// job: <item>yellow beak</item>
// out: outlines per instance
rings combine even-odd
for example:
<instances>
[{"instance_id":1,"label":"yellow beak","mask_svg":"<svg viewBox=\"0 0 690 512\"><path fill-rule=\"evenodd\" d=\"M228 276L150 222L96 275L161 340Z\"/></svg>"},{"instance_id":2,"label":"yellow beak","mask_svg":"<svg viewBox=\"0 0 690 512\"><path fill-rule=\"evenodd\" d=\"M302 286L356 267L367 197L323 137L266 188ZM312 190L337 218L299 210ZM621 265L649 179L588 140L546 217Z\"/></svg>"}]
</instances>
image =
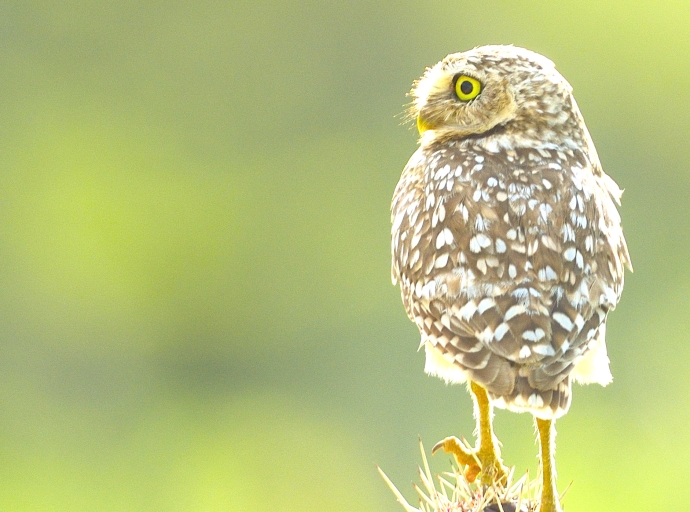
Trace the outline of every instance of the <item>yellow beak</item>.
<instances>
[{"instance_id":1,"label":"yellow beak","mask_svg":"<svg viewBox=\"0 0 690 512\"><path fill-rule=\"evenodd\" d=\"M419 116L418 115L416 122L418 131L421 136L425 131L432 129L432 126L430 125Z\"/></svg>"}]
</instances>

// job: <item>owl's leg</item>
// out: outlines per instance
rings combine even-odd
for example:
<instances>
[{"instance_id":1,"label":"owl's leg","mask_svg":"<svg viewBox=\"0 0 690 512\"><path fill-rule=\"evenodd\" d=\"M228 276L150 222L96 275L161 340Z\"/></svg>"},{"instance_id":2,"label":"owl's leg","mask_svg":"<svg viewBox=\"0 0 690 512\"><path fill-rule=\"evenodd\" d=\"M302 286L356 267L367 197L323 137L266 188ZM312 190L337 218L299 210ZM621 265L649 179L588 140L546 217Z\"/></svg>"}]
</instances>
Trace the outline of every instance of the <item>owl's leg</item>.
<instances>
[{"instance_id":1,"label":"owl's leg","mask_svg":"<svg viewBox=\"0 0 690 512\"><path fill-rule=\"evenodd\" d=\"M558 495L556 484L556 476L554 452L555 452L555 424L553 420L544 420L539 418L535 418L540 442L540 453L542 476L542 492L538 512L562 512Z\"/></svg>"},{"instance_id":2,"label":"owl's leg","mask_svg":"<svg viewBox=\"0 0 690 512\"><path fill-rule=\"evenodd\" d=\"M481 462L483 475L482 479L483 483L491 483L495 482L503 484L507 481L508 470L503 464L500 455L499 441L494 434L492 422L493 416L493 407L490 402L487 392L483 387L471 381L471 389L474 397L475 413L478 425L478 436L477 443L479 446L477 454Z\"/></svg>"},{"instance_id":3,"label":"owl's leg","mask_svg":"<svg viewBox=\"0 0 690 512\"><path fill-rule=\"evenodd\" d=\"M447 453L451 453L455 456L458 463L466 466L465 476L470 483L475 480L477 475L481 472L481 480L483 484L490 485L495 483L502 484L506 483L508 471L501 461L498 441L493 433L492 420L492 406L486 391L483 387L471 381L470 385L474 403L474 410L477 423L477 445L474 450L470 451L464 448L456 437L449 437L436 444L432 450L432 454L441 448Z\"/></svg>"}]
</instances>

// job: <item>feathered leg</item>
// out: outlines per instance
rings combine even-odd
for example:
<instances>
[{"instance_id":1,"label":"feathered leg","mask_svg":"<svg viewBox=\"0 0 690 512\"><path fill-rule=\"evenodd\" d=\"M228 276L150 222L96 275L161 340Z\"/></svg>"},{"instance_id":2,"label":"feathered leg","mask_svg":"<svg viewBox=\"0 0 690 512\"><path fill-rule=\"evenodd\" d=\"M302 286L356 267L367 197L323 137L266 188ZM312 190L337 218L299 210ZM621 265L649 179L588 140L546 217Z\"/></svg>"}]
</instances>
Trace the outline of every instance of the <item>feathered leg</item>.
<instances>
[{"instance_id":1,"label":"feathered leg","mask_svg":"<svg viewBox=\"0 0 690 512\"><path fill-rule=\"evenodd\" d=\"M562 512L559 499L556 484L555 455L555 424L553 420L544 420L539 418L535 418L540 442L540 459L542 474L542 493L538 512Z\"/></svg>"}]
</instances>

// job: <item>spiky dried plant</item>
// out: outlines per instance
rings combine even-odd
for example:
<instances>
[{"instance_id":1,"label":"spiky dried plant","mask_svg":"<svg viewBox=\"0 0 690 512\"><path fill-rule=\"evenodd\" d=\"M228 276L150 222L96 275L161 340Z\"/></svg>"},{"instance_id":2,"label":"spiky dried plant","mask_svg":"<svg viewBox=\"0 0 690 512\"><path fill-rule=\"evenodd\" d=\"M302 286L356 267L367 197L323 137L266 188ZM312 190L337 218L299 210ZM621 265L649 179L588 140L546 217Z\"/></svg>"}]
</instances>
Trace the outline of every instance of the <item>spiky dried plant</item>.
<instances>
[{"instance_id":1,"label":"spiky dried plant","mask_svg":"<svg viewBox=\"0 0 690 512\"><path fill-rule=\"evenodd\" d=\"M513 483L514 468L510 469L505 485L495 484L485 485L477 481L470 483L465 476L463 469L453 465L452 471L432 476L423 445L420 439L420 449L423 463L418 469L421 485L414 484L415 490L419 496L419 507L412 506L379 466L379 472L406 512L533 512L538 509L539 501L535 497L541 495L541 476L531 481L528 472Z\"/></svg>"}]
</instances>

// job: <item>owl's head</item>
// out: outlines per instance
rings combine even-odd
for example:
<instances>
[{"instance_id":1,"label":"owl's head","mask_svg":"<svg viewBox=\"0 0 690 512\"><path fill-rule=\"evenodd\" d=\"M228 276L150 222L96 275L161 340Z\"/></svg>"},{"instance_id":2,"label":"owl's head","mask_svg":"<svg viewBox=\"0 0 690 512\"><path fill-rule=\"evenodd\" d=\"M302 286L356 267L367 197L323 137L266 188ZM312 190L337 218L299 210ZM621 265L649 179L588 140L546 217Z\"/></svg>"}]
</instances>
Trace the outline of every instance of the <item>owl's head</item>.
<instances>
[{"instance_id":1,"label":"owl's head","mask_svg":"<svg viewBox=\"0 0 690 512\"><path fill-rule=\"evenodd\" d=\"M414 99L410 112L411 117L416 118L420 134L431 131L434 138L459 138L487 133L493 130L501 130L505 133L548 142L552 134L562 140L564 136L580 139L581 116L572 97L572 88L549 59L531 51L516 46L481 46L466 52L451 54L430 69L415 83L411 94Z\"/></svg>"}]
</instances>

